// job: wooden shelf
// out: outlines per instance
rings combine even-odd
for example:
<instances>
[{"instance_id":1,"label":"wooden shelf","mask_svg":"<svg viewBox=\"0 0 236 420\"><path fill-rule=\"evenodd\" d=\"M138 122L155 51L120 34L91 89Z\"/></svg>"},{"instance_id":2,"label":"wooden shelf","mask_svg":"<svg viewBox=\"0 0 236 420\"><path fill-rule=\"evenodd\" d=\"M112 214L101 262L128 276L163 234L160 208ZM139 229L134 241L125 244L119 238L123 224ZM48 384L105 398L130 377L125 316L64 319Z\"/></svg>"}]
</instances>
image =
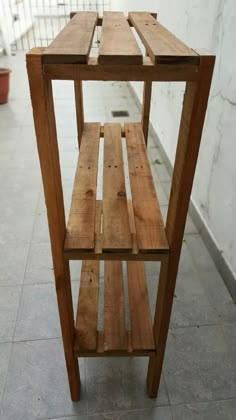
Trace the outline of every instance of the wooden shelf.
<instances>
[{"instance_id":1,"label":"wooden shelf","mask_svg":"<svg viewBox=\"0 0 236 420\"><path fill-rule=\"evenodd\" d=\"M165 230L146 152L146 147L140 123L126 123L124 129L125 139L125 146L127 151L129 178L131 194L131 199L127 199L121 136L121 124L109 123L104 125L104 129L100 131L100 123L86 123L84 128L75 178L70 212L64 246L64 257L68 259L133 260L159 260L169 251ZM101 131L104 136L103 180L103 200L96 200L99 148Z\"/></svg>"},{"instance_id":2,"label":"wooden shelf","mask_svg":"<svg viewBox=\"0 0 236 420\"><path fill-rule=\"evenodd\" d=\"M27 55L27 66L34 119L47 211L57 297L65 356L72 401L78 401L80 394L80 377L77 356L150 356L147 375L147 389L150 397L156 397L159 386L186 220L213 72L215 57L205 51L194 51L178 39L159 23L149 12L130 12L127 19L121 12L105 12L101 18L96 12L78 12L47 48L33 48ZM148 141L152 87L153 81L164 82L186 82L176 150L166 224L165 228L146 152ZM85 80L108 81L143 81L143 95L141 123L113 124L86 123L83 102L83 84ZM79 156L75 177L69 219L66 225L52 84L52 80L72 80L74 84ZM161 261L154 318L153 323L151 319L143 261ZM76 323L74 319L69 263L73 259L83 260ZM101 40L97 57L92 57L91 48L96 26L101 26ZM100 260L104 260L104 303L102 306L99 278ZM100 311L103 305L103 326L98 328L98 306ZM140 50L135 31L144 46L144 54ZM126 324L128 313L130 321Z\"/></svg>"},{"instance_id":3,"label":"wooden shelf","mask_svg":"<svg viewBox=\"0 0 236 420\"><path fill-rule=\"evenodd\" d=\"M155 346L152 329L152 324L143 262L138 262L130 261L126 263L129 301L129 313L131 329L127 330L125 324L125 306L122 263L121 261L106 261L104 264L104 299L103 322L103 331L98 331L97 326L99 299L99 261L83 261L82 265L76 323L75 328L76 333L74 351L77 356L132 356L136 355L145 356L155 351Z\"/></svg>"}]
</instances>

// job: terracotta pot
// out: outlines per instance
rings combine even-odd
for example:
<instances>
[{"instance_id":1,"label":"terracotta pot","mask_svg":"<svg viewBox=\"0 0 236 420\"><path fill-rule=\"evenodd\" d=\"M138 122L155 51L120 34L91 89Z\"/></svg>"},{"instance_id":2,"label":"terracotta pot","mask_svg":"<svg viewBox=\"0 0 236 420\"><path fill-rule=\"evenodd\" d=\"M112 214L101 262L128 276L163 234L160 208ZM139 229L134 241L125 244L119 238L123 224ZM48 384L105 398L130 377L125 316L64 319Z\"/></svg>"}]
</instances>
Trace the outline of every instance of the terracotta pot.
<instances>
[{"instance_id":1,"label":"terracotta pot","mask_svg":"<svg viewBox=\"0 0 236 420\"><path fill-rule=\"evenodd\" d=\"M8 102L9 85L10 77L10 69L4 68L0 68L0 104L4 104Z\"/></svg>"}]
</instances>

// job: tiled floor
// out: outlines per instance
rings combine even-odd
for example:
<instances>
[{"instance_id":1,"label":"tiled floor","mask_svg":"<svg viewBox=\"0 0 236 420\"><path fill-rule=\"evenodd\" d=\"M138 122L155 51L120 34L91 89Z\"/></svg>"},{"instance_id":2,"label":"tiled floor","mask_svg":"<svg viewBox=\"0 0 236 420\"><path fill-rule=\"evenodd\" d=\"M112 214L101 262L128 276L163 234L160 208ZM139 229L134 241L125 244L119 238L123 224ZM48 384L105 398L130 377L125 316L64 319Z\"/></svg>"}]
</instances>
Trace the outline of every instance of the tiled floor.
<instances>
[{"instance_id":1,"label":"tiled floor","mask_svg":"<svg viewBox=\"0 0 236 420\"><path fill-rule=\"evenodd\" d=\"M82 388L81 403L72 403L70 398L60 334L44 202L33 125L24 58L19 52L16 57L0 58L0 68L7 65L12 68L10 100L8 104L0 106L0 404L1 420L89 419L99 420L103 419L122 420L130 419L171 420L236 420L236 308L191 219L187 221L164 367L160 389L157 400L149 399L145 391L146 359L85 359L80 361ZM73 86L69 83L55 83L55 94L63 180L65 192L66 209L68 210L77 150L75 116L71 103L73 96ZM85 83L85 107L89 120L111 120L111 110L129 110L129 120L139 120L139 111L126 85L118 83ZM149 138L149 153L163 214L166 214L170 181L158 148L153 138ZM151 263L146 266L152 311L154 307L158 265ZM72 266L72 286L75 304L77 296L80 264L75 262Z\"/></svg>"}]
</instances>

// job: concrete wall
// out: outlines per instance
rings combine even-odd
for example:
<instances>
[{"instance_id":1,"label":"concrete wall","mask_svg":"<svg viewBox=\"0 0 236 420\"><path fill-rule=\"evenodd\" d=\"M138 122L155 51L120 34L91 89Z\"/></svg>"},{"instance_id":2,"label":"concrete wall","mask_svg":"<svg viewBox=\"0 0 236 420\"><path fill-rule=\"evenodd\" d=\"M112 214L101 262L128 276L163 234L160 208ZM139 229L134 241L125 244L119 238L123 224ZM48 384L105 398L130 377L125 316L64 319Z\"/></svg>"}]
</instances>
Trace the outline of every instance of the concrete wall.
<instances>
[{"instance_id":1,"label":"concrete wall","mask_svg":"<svg viewBox=\"0 0 236 420\"><path fill-rule=\"evenodd\" d=\"M193 48L206 48L217 55L216 65L207 115L194 185L192 199L202 219L235 277L236 273L236 167L235 161L236 155L235 135L236 131L236 59L235 52L236 30L236 0L179 0L175 2L171 0L143 1L130 1L114 0L113 5L113 10L147 10L157 12L159 21ZM180 111L184 86L180 84L154 84L151 119L153 125L171 162L174 160ZM134 84L134 87L141 100L141 89L140 84Z\"/></svg>"}]
</instances>

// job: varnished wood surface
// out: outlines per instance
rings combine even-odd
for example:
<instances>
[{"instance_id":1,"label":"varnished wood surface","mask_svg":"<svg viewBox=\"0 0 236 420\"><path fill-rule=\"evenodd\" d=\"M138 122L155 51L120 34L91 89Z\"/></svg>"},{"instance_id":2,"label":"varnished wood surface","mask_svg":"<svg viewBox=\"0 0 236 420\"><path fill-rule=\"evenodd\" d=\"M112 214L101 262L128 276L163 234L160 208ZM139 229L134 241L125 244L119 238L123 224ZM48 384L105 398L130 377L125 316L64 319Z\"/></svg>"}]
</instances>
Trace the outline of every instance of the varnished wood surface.
<instances>
[{"instance_id":1,"label":"varnished wood surface","mask_svg":"<svg viewBox=\"0 0 236 420\"><path fill-rule=\"evenodd\" d=\"M114 64L112 65L121 64L131 65L136 64L142 64L142 59L143 57L140 49L130 28L126 18L122 12L104 12L102 29L100 45L98 55L98 62L101 64Z\"/></svg>"},{"instance_id":2,"label":"varnished wood surface","mask_svg":"<svg viewBox=\"0 0 236 420\"><path fill-rule=\"evenodd\" d=\"M124 288L123 283L122 261L106 261L104 269L104 351L115 350L127 350L127 342L125 324Z\"/></svg>"},{"instance_id":3,"label":"varnished wood surface","mask_svg":"<svg viewBox=\"0 0 236 420\"><path fill-rule=\"evenodd\" d=\"M128 216L126 192L125 184L121 138L121 125L114 123L106 123L104 126L104 151L103 174L103 242L102 246L104 251L108 251L131 250L131 235Z\"/></svg>"},{"instance_id":4,"label":"varnished wood surface","mask_svg":"<svg viewBox=\"0 0 236 420\"><path fill-rule=\"evenodd\" d=\"M97 178L100 125L96 123L85 123L77 169L75 179L70 213L65 240L64 255L66 259L78 258L91 260L95 259L114 260L125 259L130 260L161 259L163 254L168 254L169 247L166 239L164 226L146 152L141 123L133 123L125 124L124 130L126 137L127 152L132 196L128 212L128 207L123 164L123 155L121 141L121 125L114 123L105 124L104 129L103 193L103 197L98 215L96 211L96 200ZM95 231L96 226L100 226L98 235ZM134 215L131 221L130 215Z\"/></svg>"},{"instance_id":5,"label":"varnished wood surface","mask_svg":"<svg viewBox=\"0 0 236 420\"><path fill-rule=\"evenodd\" d=\"M96 123L86 124L84 128L77 167L75 177L70 212L67 228L65 243L65 249L76 248L87 250L93 250L95 246L95 211L98 162L99 143L100 129L100 124Z\"/></svg>"},{"instance_id":6,"label":"varnished wood surface","mask_svg":"<svg viewBox=\"0 0 236 420\"><path fill-rule=\"evenodd\" d=\"M154 340L152 333L152 323L149 302L148 294L145 276L144 263L140 261L141 262L133 262L129 261L127 264L128 288L131 329L132 346L134 350L140 350L151 349L155 348Z\"/></svg>"},{"instance_id":7,"label":"varnished wood surface","mask_svg":"<svg viewBox=\"0 0 236 420\"><path fill-rule=\"evenodd\" d=\"M154 341L146 281L143 262L131 262L127 263L129 303L125 309L123 269L121 261L106 261L104 269L104 293L103 308L99 302L101 295L99 292L99 281L98 276L100 263L95 261L83 261L82 265L75 334L75 340L74 351L77 355L84 356L127 356L135 355L140 356L149 355L156 350ZM97 330L98 308L102 308L103 330ZM129 311L131 323L131 328L127 329L125 318L125 311Z\"/></svg>"},{"instance_id":8,"label":"varnished wood surface","mask_svg":"<svg viewBox=\"0 0 236 420\"><path fill-rule=\"evenodd\" d=\"M46 63L83 63L87 63L91 46L94 31L98 17L97 12L81 12L76 14L45 50L43 56L43 62Z\"/></svg>"},{"instance_id":9,"label":"varnished wood surface","mask_svg":"<svg viewBox=\"0 0 236 420\"><path fill-rule=\"evenodd\" d=\"M154 64L159 64L163 63L176 64L186 62L190 64L199 64L199 56L158 22L147 12L129 12L129 18L137 32Z\"/></svg>"},{"instance_id":10,"label":"varnished wood surface","mask_svg":"<svg viewBox=\"0 0 236 420\"><path fill-rule=\"evenodd\" d=\"M156 249L166 249L168 246L163 222L152 176L146 152L146 148L141 125L138 123L126 123L125 128L130 179L132 199L137 238L137 243L139 251L142 252L154 251Z\"/></svg>"},{"instance_id":11,"label":"varnished wood surface","mask_svg":"<svg viewBox=\"0 0 236 420\"><path fill-rule=\"evenodd\" d=\"M83 351L83 350L92 351L96 351L96 334L97 328L98 306L98 295L99 267L99 262L95 261L83 261L82 264L80 280L80 285L78 302L77 311L76 323L75 327L77 332L77 340L75 344L75 349Z\"/></svg>"}]
</instances>

